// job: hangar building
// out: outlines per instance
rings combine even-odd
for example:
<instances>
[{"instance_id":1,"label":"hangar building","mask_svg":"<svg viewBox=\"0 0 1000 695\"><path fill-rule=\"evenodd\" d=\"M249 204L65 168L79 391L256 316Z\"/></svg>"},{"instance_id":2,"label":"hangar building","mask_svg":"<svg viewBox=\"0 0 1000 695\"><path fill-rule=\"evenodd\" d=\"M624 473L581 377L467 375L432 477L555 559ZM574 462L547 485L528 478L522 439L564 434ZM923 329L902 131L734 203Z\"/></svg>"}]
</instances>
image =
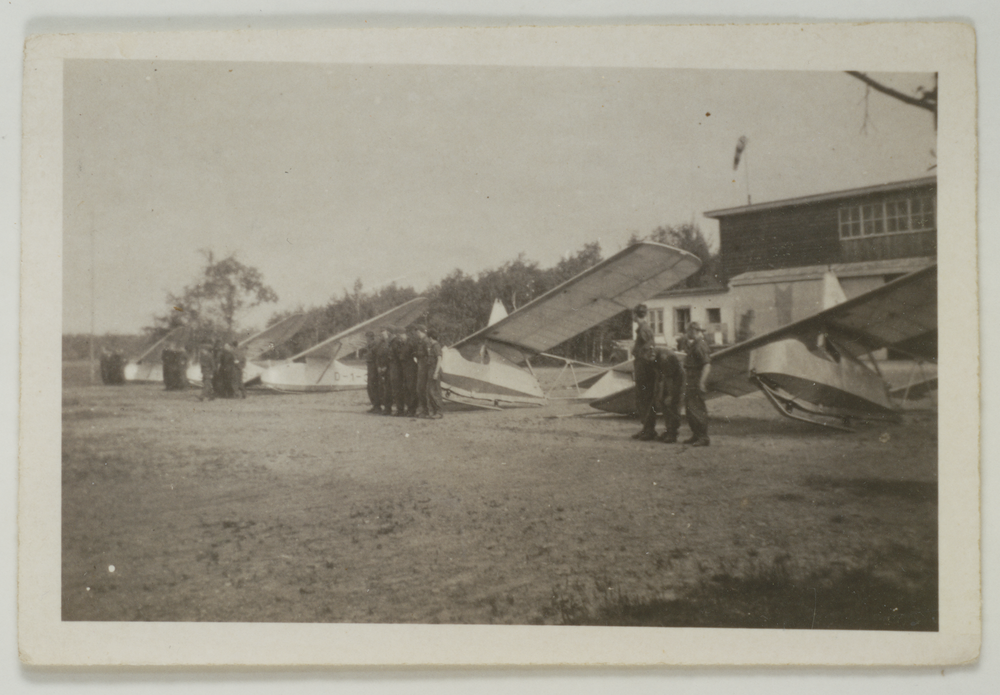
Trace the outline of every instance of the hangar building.
<instances>
[{"instance_id":1,"label":"hangar building","mask_svg":"<svg viewBox=\"0 0 1000 695\"><path fill-rule=\"evenodd\" d=\"M706 217L718 219L721 269L728 283L722 288L677 289L663 293L646 302L657 342L673 346L691 320L706 326L709 343L719 346L733 344L819 312L823 308L824 276L828 269L835 275L847 299L934 262L936 255L936 177L930 177L704 212Z\"/></svg>"}]
</instances>

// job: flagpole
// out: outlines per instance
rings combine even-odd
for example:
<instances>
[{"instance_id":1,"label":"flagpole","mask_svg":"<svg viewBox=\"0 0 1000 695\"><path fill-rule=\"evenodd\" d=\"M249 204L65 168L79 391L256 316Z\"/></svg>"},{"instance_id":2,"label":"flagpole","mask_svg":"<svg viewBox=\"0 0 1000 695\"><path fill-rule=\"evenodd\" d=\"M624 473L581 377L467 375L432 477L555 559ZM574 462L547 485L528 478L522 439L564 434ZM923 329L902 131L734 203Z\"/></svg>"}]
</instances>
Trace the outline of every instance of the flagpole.
<instances>
[{"instance_id":1,"label":"flagpole","mask_svg":"<svg viewBox=\"0 0 1000 695\"><path fill-rule=\"evenodd\" d=\"M745 172L746 179L747 199L747 206L751 205L750 181L749 166L749 159L748 154L744 150Z\"/></svg>"}]
</instances>

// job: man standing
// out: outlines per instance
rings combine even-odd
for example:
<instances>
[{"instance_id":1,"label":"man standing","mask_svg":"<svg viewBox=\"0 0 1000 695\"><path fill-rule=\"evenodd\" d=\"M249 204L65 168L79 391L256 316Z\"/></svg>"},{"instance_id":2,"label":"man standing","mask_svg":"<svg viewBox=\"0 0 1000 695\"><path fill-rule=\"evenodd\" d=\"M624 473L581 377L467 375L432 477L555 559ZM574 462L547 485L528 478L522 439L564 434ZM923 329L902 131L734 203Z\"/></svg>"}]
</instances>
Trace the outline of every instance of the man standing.
<instances>
[{"instance_id":1,"label":"man standing","mask_svg":"<svg viewBox=\"0 0 1000 695\"><path fill-rule=\"evenodd\" d=\"M395 405L394 415L401 417L405 415L405 385L403 381L403 368L405 341L405 335L403 330L396 327L390 340L389 349L390 356L389 367L389 382L391 397L390 406Z\"/></svg>"},{"instance_id":2,"label":"man standing","mask_svg":"<svg viewBox=\"0 0 1000 695\"><path fill-rule=\"evenodd\" d=\"M647 423L655 424L655 413L651 413L655 391L656 377L652 361L652 350L654 346L654 335L646 320L647 308L644 304L638 304L632 312L636 324L635 341L633 349L635 391L636 395L636 412L644 427L631 438L646 441L656 439L655 429L648 428Z\"/></svg>"},{"instance_id":3,"label":"man standing","mask_svg":"<svg viewBox=\"0 0 1000 695\"><path fill-rule=\"evenodd\" d=\"M417 405L417 391L418 367L416 355L418 341L415 329L411 324L406 331L402 352L402 377L404 388L404 399L405 415L412 417L416 415Z\"/></svg>"},{"instance_id":4,"label":"man standing","mask_svg":"<svg viewBox=\"0 0 1000 695\"><path fill-rule=\"evenodd\" d=\"M205 343L200 347L199 354L199 360L201 372L202 388L202 393L198 400L214 400L215 397L213 385L216 369L216 358L215 353L211 345Z\"/></svg>"},{"instance_id":5,"label":"man standing","mask_svg":"<svg viewBox=\"0 0 1000 695\"><path fill-rule=\"evenodd\" d=\"M230 374L231 384L230 388L232 397L246 398L246 389L244 384L243 373L246 363L245 353L240 349L238 343L234 340L230 345L233 361Z\"/></svg>"},{"instance_id":6,"label":"man standing","mask_svg":"<svg viewBox=\"0 0 1000 695\"><path fill-rule=\"evenodd\" d=\"M112 383L111 368L111 352L106 347L102 347L100 355L100 371L102 383L106 385Z\"/></svg>"},{"instance_id":7,"label":"man standing","mask_svg":"<svg viewBox=\"0 0 1000 695\"><path fill-rule=\"evenodd\" d=\"M704 338L704 331L697 322L691 322L687 327L688 349L684 363L685 379L685 404L687 420L693 435L683 443L695 446L709 446L708 427L708 415L704 397L707 392L707 380L711 370L711 360L709 348Z\"/></svg>"},{"instance_id":8,"label":"man standing","mask_svg":"<svg viewBox=\"0 0 1000 695\"><path fill-rule=\"evenodd\" d=\"M655 376L653 407L649 408L643 429L655 433L657 409L663 414L666 429L659 438L663 443L676 443L681 420L680 415L680 404L683 391L684 375L680 359L673 351L663 345L652 348L652 365Z\"/></svg>"},{"instance_id":9,"label":"man standing","mask_svg":"<svg viewBox=\"0 0 1000 695\"><path fill-rule=\"evenodd\" d=\"M187 371L189 364L189 356L187 351L183 344L179 344L174 354L175 364L175 386L177 390L187 390L189 385L187 378Z\"/></svg>"},{"instance_id":10,"label":"man standing","mask_svg":"<svg viewBox=\"0 0 1000 695\"><path fill-rule=\"evenodd\" d=\"M229 343L224 343L218 353L216 369L216 376L214 385L216 396L224 398L231 398L235 396L232 386L233 376L233 372L235 368L235 357Z\"/></svg>"},{"instance_id":11,"label":"man standing","mask_svg":"<svg viewBox=\"0 0 1000 695\"><path fill-rule=\"evenodd\" d=\"M426 330L421 324L413 328L417 338L416 349L417 379L416 384L417 402L416 418L429 418L428 405L428 389L429 373L428 369L429 355L429 343Z\"/></svg>"},{"instance_id":12,"label":"man standing","mask_svg":"<svg viewBox=\"0 0 1000 695\"><path fill-rule=\"evenodd\" d=\"M380 401L383 415L392 415L392 394L389 382L389 373L391 358L389 345L390 341L390 330L386 327L381 327L380 337L376 345L376 366L377 366Z\"/></svg>"},{"instance_id":13,"label":"man standing","mask_svg":"<svg viewBox=\"0 0 1000 695\"><path fill-rule=\"evenodd\" d=\"M173 343L167 342L161 352L161 369L165 390L175 390L175 352L173 348Z\"/></svg>"},{"instance_id":14,"label":"man standing","mask_svg":"<svg viewBox=\"0 0 1000 695\"><path fill-rule=\"evenodd\" d=\"M366 342L367 392L372 406L369 412L376 413L381 412L381 402L376 350L377 343L374 331L368 330L365 335Z\"/></svg>"},{"instance_id":15,"label":"man standing","mask_svg":"<svg viewBox=\"0 0 1000 695\"><path fill-rule=\"evenodd\" d=\"M443 417L442 410L441 377L443 352L440 344L437 339L437 332L431 329L427 331L427 348L428 352L427 365L428 374L427 383L427 403L429 411L429 417L433 419L439 419Z\"/></svg>"}]
</instances>

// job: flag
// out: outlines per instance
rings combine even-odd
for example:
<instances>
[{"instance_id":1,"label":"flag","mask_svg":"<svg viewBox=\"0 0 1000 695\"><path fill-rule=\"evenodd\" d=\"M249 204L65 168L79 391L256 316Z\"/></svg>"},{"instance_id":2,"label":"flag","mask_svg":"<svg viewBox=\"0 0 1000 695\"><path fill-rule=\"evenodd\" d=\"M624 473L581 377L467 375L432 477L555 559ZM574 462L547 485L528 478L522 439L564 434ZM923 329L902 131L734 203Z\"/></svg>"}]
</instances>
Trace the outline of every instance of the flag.
<instances>
[{"instance_id":1,"label":"flag","mask_svg":"<svg viewBox=\"0 0 1000 695\"><path fill-rule=\"evenodd\" d=\"M748 141L745 135L740 137L737 142L734 159L733 167L734 171L737 170L740 160L742 154L747 145Z\"/></svg>"}]
</instances>

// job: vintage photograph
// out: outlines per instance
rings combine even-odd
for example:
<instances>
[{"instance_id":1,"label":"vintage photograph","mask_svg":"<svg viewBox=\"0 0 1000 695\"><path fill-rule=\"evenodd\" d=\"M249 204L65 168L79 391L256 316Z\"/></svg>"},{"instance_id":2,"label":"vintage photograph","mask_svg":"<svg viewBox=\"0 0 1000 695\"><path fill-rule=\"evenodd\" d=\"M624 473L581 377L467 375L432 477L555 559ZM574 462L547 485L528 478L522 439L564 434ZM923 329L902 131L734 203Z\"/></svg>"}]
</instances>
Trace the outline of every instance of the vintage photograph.
<instances>
[{"instance_id":1,"label":"vintage photograph","mask_svg":"<svg viewBox=\"0 0 1000 695\"><path fill-rule=\"evenodd\" d=\"M689 68L647 66L69 57L61 62L61 372L59 456L58 620L69 628L97 623L247 623L737 629L752 634L795 631L937 634L942 630L938 250L965 235L939 218L939 90L944 76L935 70Z\"/></svg>"}]
</instances>

